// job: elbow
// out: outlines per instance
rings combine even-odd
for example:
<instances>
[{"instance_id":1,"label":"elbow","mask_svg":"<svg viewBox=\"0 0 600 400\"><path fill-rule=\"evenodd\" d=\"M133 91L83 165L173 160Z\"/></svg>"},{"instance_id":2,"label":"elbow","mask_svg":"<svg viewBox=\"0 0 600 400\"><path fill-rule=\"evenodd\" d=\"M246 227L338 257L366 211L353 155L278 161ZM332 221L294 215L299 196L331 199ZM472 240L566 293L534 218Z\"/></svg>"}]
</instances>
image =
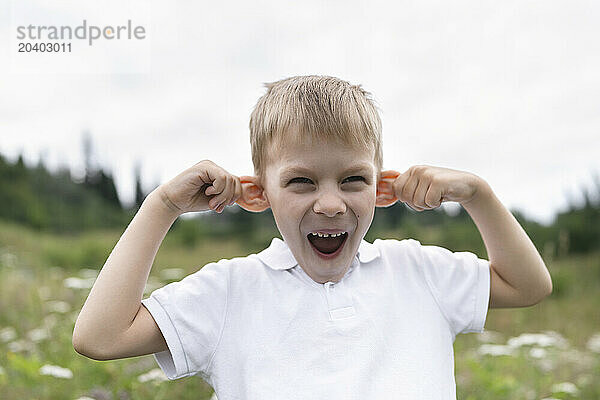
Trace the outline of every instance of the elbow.
<instances>
[{"instance_id":1,"label":"elbow","mask_svg":"<svg viewBox=\"0 0 600 400\"><path fill-rule=\"evenodd\" d=\"M546 270L546 276L545 283L543 291L543 295L540 300L540 301L547 297L551 295L553 290L553 285L551 276L547 269Z\"/></svg>"},{"instance_id":2,"label":"elbow","mask_svg":"<svg viewBox=\"0 0 600 400\"><path fill-rule=\"evenodd\" d=\"M74 333L72 339L72 344L74 349L77 353L81 355L92 359L96 359L95 357L90 350L89 346L78 336Z\"/></svg>"},{"instance_id":3,"label":"elbow","mask_svg":"<svg viewBox=\"0 0 600 400\"><path fill-rule=\"evenodd\" d=\"M539 292L535 293L537 294L533 296L530 295L529 300L526 306L533 306L539 303L545 299L546 297L550 296L553 290L552 282L549 278L548 281L546 285L541 288Z\"/></svg>"},{"instance_id":4,"label":"elbow","mask_svg":"<svg viewBox=\"0 0 600 400\"><path fill-rule=\"evenodd\" d=\"M101 352L94 346L90 345L89 341L82 340L80 336L74 333L72 339L72 344L75 351L79 354L88 358L98 361L106 361L112 359Z\"/></svg>"},{"instance_id":5,"label":"elbow","mask_svg":"<svg viewBox=\"0 0 600 400\"><path fill-rule=\"evenodd\" d=\"M533 296L533 302L529 305L534 305L539 303L547 297L551 295L553 290L553 285L551 276L544 264L545 275L544 279L541 280L539 288L535 296Z\"/></svg>"},{"instance_id":6,"label":"elbow","mask_svg":"<svg viewBox=\"0 0 600 400\"><path fill-rule=\"evenodd\" d=\"M545 297L546 297L551 295L553 291L553 285L551 277L549 275L548 280L548 282L547 293Z\"/></svg>"}]
</instances>

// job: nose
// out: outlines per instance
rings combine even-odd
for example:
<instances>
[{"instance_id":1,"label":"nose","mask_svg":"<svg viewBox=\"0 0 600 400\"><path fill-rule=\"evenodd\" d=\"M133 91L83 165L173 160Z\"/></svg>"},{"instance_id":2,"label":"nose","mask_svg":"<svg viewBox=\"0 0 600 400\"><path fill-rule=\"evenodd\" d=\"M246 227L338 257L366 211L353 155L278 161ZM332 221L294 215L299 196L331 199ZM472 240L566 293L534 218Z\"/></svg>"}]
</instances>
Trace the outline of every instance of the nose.
<instances>
[{"instance_id":1,"label":"nose","mask_svg":"<svg viewBox=\"0 0 600 400\"><path fill-rule=\"evenodd\" d=\"M329 217L333 217L339 214L344 214L346 211L346 204L342 197L336 191L332 190L324 190L319 193L317 198L313 206L314 213L325 215Z\"/></svg>"}]
</instances>

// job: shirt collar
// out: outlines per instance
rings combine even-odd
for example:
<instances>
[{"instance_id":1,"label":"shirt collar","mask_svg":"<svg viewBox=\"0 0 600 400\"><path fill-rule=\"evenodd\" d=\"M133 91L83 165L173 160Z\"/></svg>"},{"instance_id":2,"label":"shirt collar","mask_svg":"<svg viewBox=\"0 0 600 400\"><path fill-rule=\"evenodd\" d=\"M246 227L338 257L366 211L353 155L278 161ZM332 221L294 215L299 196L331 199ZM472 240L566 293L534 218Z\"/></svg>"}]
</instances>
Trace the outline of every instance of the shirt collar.
<instances>
[{"instance_id":1,"label":"shirt collar","mask_svg":"<svg viewBox=\"0 0 600 400\"><path fill-rule=\"evenodd\" d=\"M298 264L287 244L282 240L278 238L273 238L270 246L257 254L257 257L266 265L275 270L286 270L294 267ZM360 244L357 254L361 263L366 263L371 261L380 256L380 252L376 246L368 242L363 239Z\"/></svg>"}]
</instances>

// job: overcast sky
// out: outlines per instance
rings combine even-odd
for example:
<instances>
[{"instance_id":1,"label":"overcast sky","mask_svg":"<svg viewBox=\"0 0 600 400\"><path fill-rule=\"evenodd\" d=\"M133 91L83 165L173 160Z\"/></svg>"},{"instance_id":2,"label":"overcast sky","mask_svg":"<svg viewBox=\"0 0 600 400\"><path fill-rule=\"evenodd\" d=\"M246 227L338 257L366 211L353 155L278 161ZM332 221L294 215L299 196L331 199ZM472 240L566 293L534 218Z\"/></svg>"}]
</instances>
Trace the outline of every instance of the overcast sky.
<instances>
[{"instance_id":1,"label":"overcast sky","mask_svg":"<svg viewBox=\"0 0 600 400\"><path fill-rule=\"evenodd\" d=\"M12 0L0 9L0 59L0 84L0 153L13 160L22 152L27 162L36 163L41 153L51 169L66 165L79 176L83 169L81 132L91 132L99 165L112 170L122 200L129 203L133 195L133 171L136 160L142 163L144 184L148 190L202 159L210 159L237 175L252 174L248 125L250 112L264 89L263 83L294 75L312 74L337 76L372 92L383 114L384 167L404 171L414 164L428 164L469 171L486 179L506 206L524 211L529 217L545 222L566 205L569 195L579 200L581 185L592 187L592 171L600 172L600 3L592 1L413 1L409 2L307 1L290 4L280 1L200 2L114 1L93 2ZM17 54L16 26L30 24L81 25L82 20L100 26L121 24L129 19L145 28L145 40L99 41L92 46L77 41L71 54Z\"/></svg>"}]
</instances>

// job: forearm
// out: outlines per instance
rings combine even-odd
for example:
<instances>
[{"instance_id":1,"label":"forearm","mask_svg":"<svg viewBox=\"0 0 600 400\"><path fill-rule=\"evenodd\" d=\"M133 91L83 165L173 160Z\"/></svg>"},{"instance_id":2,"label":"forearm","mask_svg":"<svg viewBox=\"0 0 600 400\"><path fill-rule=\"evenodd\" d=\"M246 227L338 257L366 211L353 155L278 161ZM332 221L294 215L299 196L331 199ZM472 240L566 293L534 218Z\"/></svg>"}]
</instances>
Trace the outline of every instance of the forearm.
<instances>
[{"instance_id":1,"label":"forearm","mask_svg":"<svg viewBox=\"0 0 600 400\"><path fill-rule=\"evenodd\" d=\"M156 254L161 243L172 224L176 220L178 213L166 207L155 190L147 197L110 254L95 282L75 324L74 335L74 342L98 345L108 344L129 327L140 307L144 289Z\"/></svg>"},{"instance_id":2,"label":"forearm","mask_svg":"<svg viewBox=\"0 0 600 400\"><path fill-rule=\"evenodd\" d=\"M526 233L514 217L499 200L487 183L482 182L475 196L467 203L462 205L469 214L476 225L483 239L488 255L491 266L501 278L521 294L528 301L533 303L538 301L548 294L552 289L551 277L539 253Z\"/></svg>"}]
</instances>

